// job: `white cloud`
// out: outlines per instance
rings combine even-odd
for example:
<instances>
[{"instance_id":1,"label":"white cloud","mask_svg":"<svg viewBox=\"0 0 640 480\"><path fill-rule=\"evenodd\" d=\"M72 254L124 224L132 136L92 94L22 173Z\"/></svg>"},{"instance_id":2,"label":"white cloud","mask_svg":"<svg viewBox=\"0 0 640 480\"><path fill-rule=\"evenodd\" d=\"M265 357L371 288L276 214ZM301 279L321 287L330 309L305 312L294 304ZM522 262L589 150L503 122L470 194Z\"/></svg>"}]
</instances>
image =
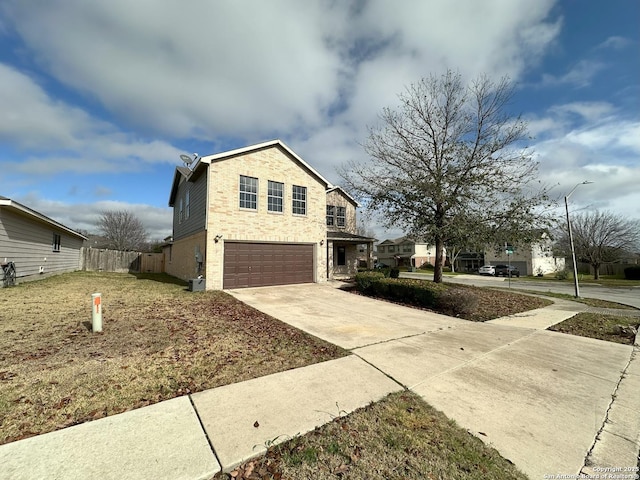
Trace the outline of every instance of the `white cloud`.
<instances>
[{"instance_id":1,"label":"white cloud","mask_svg":"<svg viewBox=\"0 0 640 480\"><path fill-rule=\"evenodd\" d=\"M98 233L97 225L101 212L112 210L126 210L132 212L140 219L148 233L151 240L161 240L172 233L172 209L155 207L148 205L106 200L88 204L71 204L61 201L56 201L43 198L38 192L30 192L25 195L13 198L12 199L27 206L72 229L87 231L91 233Z\"/></svg>"},{"instance_id":2,"label":"white cloud","mask_svg":"<svg viewBox=\"0 0 640 480\"><path fill-rule=\"evenodd\" d=\"M584 59L579 61L572 66L567 72L562 75L543 74L542 77L541 87L568 85L580 88L589 86L594 78L598 73L606 68L606 65L600 61Z\"/></svg>"},{"instance_id":3,"label":"white cloud","mask_svg":"<svg viewBox=\"0 0 640 480\"><path fill-rule=\"evenodd\" d=\"M268 2L166 2L160 7L154 2L60 0L31 7L27 2L9 1L4 11L43 67L63 83L95 99L125 123L176 138L192 136L204 139L222 135L260 139L325 128L329 112L346 110L351 121L366 124L408 84L432 72L439 72L447 67L458 68L469 77L481 72L518 77L527 64L535 61L559 32L560 23L546 21L553 1L515 2L511 0L407 2L400 8L385 1L345 2L280 0Z\"/></svg>"},{"instance_id":4,"label":"white cloud","mask_svg":"<svg viewBox=\"0 0 640 480\"><path fill-rule=\"evenodd\" d=\"M27 75L0 62L0 105L0 139L18 150L32 153L17 161L10 158L2 159L4 171L44 175L66 171L75 172L121 172L140 170L138 163L175 163L180 151L166 142L155 140L147 141L121 131L113 125L101 120L81 109L51 98L43 88Z\"/></svg>"}]
</instances>

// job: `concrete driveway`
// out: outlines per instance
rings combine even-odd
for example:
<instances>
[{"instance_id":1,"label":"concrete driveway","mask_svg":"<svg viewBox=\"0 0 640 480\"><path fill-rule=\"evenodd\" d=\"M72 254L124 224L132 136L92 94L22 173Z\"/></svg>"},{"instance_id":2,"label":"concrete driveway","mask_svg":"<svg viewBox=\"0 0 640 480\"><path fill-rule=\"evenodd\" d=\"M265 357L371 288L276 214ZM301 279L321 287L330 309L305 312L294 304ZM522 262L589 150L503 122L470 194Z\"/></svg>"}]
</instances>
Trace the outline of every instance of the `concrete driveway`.
<instances>
[{"instance_id":1,"label":"concrete driveway","mask_svg":"<svg viewBox=\"0 0 640 480\"><path fill-rule=\"evenodd\" d=\"M560 474L597 473L597 466L633 466L640 440L640 361L632 362L633 347L547 331L540 328L576 314L566 307L543 309L528 317L510 318L505 322L476 323L405 307L344 292L326 284L300 285L231 290L232 295L262 311L311 334L348 349L427 401L499 451L533 479ZM585 468L587 454L593 465Z\"/></svg>"}]
</instances>

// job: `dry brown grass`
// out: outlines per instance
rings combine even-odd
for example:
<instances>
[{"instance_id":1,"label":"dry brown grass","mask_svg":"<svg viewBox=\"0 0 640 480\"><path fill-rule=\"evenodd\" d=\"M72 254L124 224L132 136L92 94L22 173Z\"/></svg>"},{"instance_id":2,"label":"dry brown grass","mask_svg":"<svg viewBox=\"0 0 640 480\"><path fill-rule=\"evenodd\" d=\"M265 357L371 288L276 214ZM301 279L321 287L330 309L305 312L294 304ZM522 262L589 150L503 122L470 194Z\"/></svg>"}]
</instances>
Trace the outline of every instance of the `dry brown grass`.
<instances>
[{"instance_id":1,"label":"dry brown grass","mask_svg":"<svg viewBox=\"0 0 640 480\"><path fill-rule=\"evenodd\" d=\"M390 395L383 400L318 428L314 431L279 445L270 447L266 455L242 465L229 474L217 474L215 479L257 480L288 479L327 479L346 478L354 480L420 479L443 480L461 479L526 480L526 476L494 449L488 446L426 403L415 394L406 391Z\"/></svg>"},{"instance_id":2,"label":"dry brown grass","mask_svg":"<svg viewBox=\"0 0 640 480\"><path fill-rule=\"evenodd\" d=\"M640 326L640 318L634 317L626 317L614 315L609 315L598 313L584 312L578 314L573 317L548 328L548 330L618 343L630 345L634 344L635 336L632 332L625 334L622 332L620 327L632 327L637 331Z\"/></svg>"},{"instance_id":3,"label":"dry brown grass","mask_svg":"<svg viewBox=\"0 0 640 480\"><path fill-rule=\"evenodd\" d=\"M0 444L114 414L182 395L343 356L347 353L335 346L297 330L242 303L221 291L189 293L183 284L172 283L171 277L159 276L145 279L126 274L76 272L0 290ZM104 333L91 333L91 295L94 291L102 293Z\"/></svg>"}]
</instances>

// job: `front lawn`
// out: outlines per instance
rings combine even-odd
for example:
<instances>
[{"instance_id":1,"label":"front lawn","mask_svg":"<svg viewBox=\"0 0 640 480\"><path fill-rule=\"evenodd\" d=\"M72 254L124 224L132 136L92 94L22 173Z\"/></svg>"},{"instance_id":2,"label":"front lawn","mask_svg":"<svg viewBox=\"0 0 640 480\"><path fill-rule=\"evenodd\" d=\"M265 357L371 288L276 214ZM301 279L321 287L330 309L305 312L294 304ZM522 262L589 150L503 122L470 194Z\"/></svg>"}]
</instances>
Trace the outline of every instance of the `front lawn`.
<instances>
[{"instance_id":1,"label":"front lawn","mask_svg":"<svg viewBox=\"0 0 640 480\"><path fill-rule=\"evenodd\" d=\"M632 326L637 331L640 326L640 318L636 317L627 317L615 315L607 315L596 313L585 312L580 313L569 319L548 328L548 330L625 344L633 345L635 337L632 330L627 329Z\"/></svg>"},{"instance_id":2,"label":"front lawn","mask_svg":"<svg viewBox=\"0 0 640 480\"><path fill-rule=\"evenodd\" d=\"M553 303L549 300L533 296L516 293L498 289L493 289L460 284L444 283L437 284L430 280L399 278L382 278L377 273L365 272L356 275L356 287L352 292L413 307L420 308L472 321L482 322L547 306Z\"/></svg>"},{"instance_id":3,"label":"front lawn","mask_svg":"<svg viewBox=\"0 0 640 480\"><path fill-rule=\"evenodd\" d=\"M183 284L168 276L157 275L146 278L126 274L75 272L0 290L0 444L133 409L182 395L340 357L348 354L336 346L311 336L260 312L220 291L188 292ZM91 295L94 291L102 293L103 313L103 333L91 333Z\"/></svg>"},{"instance_id":4,"label":"front lawn","mask_svg":"<svg viewBox=\"0 0 640 480\"><path fill-rule=\"evenodd\" d=\"M337 416L335 420L303 436L299 436L277 446L271 446L265 456L247 462L228 474L218 474L214 479L312 479L316 480L345 478L354 480L421 479L441 480L458 479L526 480L526 476L495 450L430 406L414 393L404 391L390 395L380 402L358 410L345 417Z\"/></svg>"}]
</instances>

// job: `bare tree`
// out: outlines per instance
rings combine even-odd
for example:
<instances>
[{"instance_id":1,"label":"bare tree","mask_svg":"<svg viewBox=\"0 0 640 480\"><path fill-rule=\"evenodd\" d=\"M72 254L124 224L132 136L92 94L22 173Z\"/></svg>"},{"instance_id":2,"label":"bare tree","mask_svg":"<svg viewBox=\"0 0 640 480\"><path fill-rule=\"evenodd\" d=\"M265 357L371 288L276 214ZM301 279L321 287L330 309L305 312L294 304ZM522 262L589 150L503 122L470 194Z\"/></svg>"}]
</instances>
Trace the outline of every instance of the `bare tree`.
<instances>
[{"instance_id":1,"label":"bare tree","mask_svg":"<svg viewBox=\"0 0 640 480\"><path fill-rule=\"evenodd\" d=\"M98 228L107 241L110 248L123 251L131 251L140 250L145 244L147 237L147 233L140 219L130 212L125 210L103 211L98 221Z\"/></svg>"},{"instance_id":2,"label":"bare tree","mask_svg":"<svg viewBox=\"0 0 640 480\"><path fill-rule=\"evenodd\" d=\"M381 126L370 129L364 147L371 160L363 162L351 161L339 171L350 188L370 208L379 213L393 226L399 227L410 235L433 240L436 247L434 282L442 282L443 247L450 242L458 243L465 237L482 238L488 244L495 243L500 233L509 232L511 242L533 240L535 229L551 223L551 216L543 206L550 204L546 189L537 182L537 163L533 161L531 152L518 145L527 135L526 125L519 117L514 118L505 112L513 94L513 86L506 77L496 83L483 75L465 87L459 74L449 71L441 77L432 76L410 86L399 96L400 106L396 111L385 107L380 116Z\"/></svg>"},{"instance_id":3,"label":"bare tree","mask_svg":"<svg viewBox=\"0 0 640 480\"><path fill-rule=\"evenodd\" d=\"M571 215L571 224L575 251L577 260L587 263L594 269L594 279L599 279L599 271L602 264L620 260L623 255L640 252L640 221L633 219L628 219L609 211L595 211L576 213ZM558 240L557 250L567 255L571 255L567 229L563 226L563 236Z\"/></svg>"}]
</instances>

